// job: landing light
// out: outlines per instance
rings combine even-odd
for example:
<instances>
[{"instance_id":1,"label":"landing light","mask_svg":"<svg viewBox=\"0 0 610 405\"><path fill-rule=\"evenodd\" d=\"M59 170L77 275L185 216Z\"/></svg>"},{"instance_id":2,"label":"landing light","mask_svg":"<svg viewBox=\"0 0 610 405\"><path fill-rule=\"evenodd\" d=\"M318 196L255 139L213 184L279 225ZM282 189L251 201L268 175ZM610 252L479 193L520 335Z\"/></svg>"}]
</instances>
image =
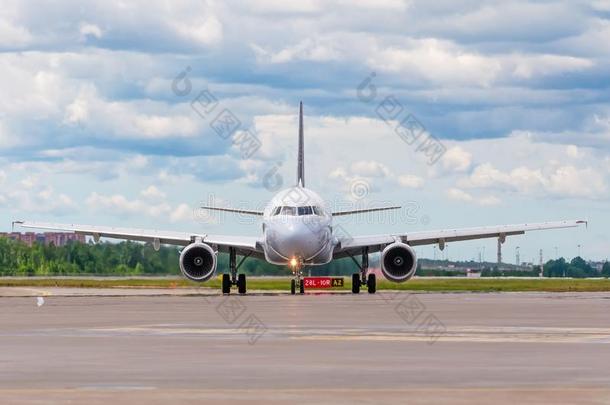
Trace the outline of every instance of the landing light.
<instances>
[{"instance_id":1,"label":"landing light","mask_svg":"<svg viewBox=\"0 0 610 405\"><path fill-rule=\"evenodd\" d=\"M291 268L292 267L296 267L298 263L297 259L296 258L292 258L290 261Z\"/></svg>"}]
</instances>

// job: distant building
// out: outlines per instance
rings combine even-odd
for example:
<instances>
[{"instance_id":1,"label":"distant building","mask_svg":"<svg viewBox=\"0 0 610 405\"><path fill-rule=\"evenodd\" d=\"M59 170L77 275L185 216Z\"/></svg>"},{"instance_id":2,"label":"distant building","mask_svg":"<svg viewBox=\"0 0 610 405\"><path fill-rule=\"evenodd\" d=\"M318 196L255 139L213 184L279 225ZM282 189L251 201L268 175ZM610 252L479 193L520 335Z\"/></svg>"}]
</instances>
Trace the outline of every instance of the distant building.
<instances>
[{"instance_id":1,"label":"distant building","mask_svg":"<svg viewBox=\"0 0 610 405\"><path fill-rule=\"evenodd\" d=\"M466 271L466 277L471 278L480 278L481 276L481 272L479 269L475 269L467 268Z\"/></svg>"},{"instance_id":2,"label":"distant building","mask_svg":"<svg viewBox=\"0 0 610 405\"><path fill-rule=\"evenodd\" d=\"M27 232L23 233L15 232L10 233L0 233L0 237L4 237L23 242L24 243L31 247L36 242L47 245L53 244L55 247L64 246L71 242L76 242L85 243L86 239L85 235L73 233L67 233L49 232L43 233Z\"/></svg>"},{"instance_id":3,"label":"distant building","mask_svg":"<svg viewBox=\"0 0 610 405\"><path fill-rule=\"evenodd\" d=\"M599 262L589 261L588 264L596 270L601 273L601 272L603 268L604 262Z\"/></svg>"}]
</instances>

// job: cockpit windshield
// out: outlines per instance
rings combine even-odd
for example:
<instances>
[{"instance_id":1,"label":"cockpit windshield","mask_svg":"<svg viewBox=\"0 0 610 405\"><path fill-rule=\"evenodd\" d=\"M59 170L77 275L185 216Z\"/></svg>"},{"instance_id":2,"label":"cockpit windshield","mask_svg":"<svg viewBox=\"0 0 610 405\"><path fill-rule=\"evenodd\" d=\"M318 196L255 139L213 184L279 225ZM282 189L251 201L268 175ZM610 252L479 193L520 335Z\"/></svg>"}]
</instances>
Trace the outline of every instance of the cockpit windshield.
<instances>
[{"instance_id":1,"label":"cockpit windshield","mask_svg":"<svg viewBox=\"0 0 610 405\"><path fill-rule=\"evenodd\" d=\"M298 214L299 216L304 215L311 215L313 214L313 210L311 206L304 206L302 207L298 207Z\"/></svg>"},{"instance_id":2,"label":"cockpit windshield","mask_svg":"<svg viewBox=\"0 0 610 405\"><path fill-rule=\"evenodd\" d=\"M279 215L296 216L315 215L322 216L323 212L321 208L317 206L302 206L298 207L286 206L279 206L274 208L271 215L274 216Z\"/></svg>"}]
</instances>

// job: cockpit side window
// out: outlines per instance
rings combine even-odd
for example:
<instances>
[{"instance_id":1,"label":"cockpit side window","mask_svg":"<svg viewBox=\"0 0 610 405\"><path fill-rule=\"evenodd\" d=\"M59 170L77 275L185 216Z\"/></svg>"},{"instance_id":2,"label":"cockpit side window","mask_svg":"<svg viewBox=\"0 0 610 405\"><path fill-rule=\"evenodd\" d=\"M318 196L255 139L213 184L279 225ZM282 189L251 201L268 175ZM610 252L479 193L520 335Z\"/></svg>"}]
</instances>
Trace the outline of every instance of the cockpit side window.
<instances>
[{"instance_id":1,"label":"cockpit side window","mask_svg":"<svg viewBox=\"0 0 610 405\"><path fill-rule=\"evenodd\" d=\"M321 207L315 206L312 207L315 214L315 215L322 216L324 215L322 210Z\"/></svg>"},{"instance_id":2,"label":"cockpit side window","mask_svg":"<svg viewBox=\"0 0 610 405\"><path fill-rule=\"evenodd\" d=\"M283 207L279 206L275 208L274 209L272 213L272 216L275 216L280 214L281 210L281 208Z\"/></svg>"},{"instance_id":3,"label":"cockpit side window","mask_svg":"<svg viewBox=\"0 0 610 405\"><path fill-rule=\"evenodd\" d=\"M296 207L284 206L283 206L281 210L281 214L283 215L294 216L296 215Z\"/></svg>"}]
</instances>

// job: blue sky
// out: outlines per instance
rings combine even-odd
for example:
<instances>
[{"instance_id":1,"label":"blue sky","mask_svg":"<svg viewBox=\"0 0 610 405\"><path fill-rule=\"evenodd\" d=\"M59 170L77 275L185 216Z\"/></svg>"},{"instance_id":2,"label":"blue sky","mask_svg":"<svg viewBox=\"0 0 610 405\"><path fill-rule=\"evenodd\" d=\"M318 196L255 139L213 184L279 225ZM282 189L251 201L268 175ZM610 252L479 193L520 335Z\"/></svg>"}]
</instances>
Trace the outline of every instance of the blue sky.
<instances>
[{"instance_id":1,"label":"blue sky","mask_svg":"<svg viewBox=\"0 0 610 405\"><path fill-rule=\"evenodd\" d=\"M559 253L572 258L581 244L584 256L600 260L610 256L610 217L608 213L610 169L610 1L508 1L504 2L367 0L301 1L145 1L37 2L7 0L0 11L0 214L6 230L14 219L119 225L218 233L258 234L260 225L239 217L211 216L196 209L202 201L260 209L273 193L264 181L269 172L279 173L285 186L294 182L298 101L303 100L305 107L307 185L319 191L334 207L398 204L411 208L400 216L342 219L341 224L352 234L582 218L590 219L589 229L538 233L531 236L510 238L505 246L506 261L514 261L514 247L520 246L522 260L537 260L540 248L548 259ZM205 89L241 121L241 129L254 131L261 147L251 156L210 128L212 116L200 117L191 104ZM401 104L403 117L410 114L443 145L447 152L434 164L394 132L395 120L382 121L377 108L387 96ZM493 259L495 241L450 244L448 254L451 259L476 258L484 245L487 259ZM375 99L367 102L358 96L357 87L374 72ZM421 256L433 256L432 247L417 250ZM184 71L191 91L175 92L171 85L185 91Z\"/></svg>"}]
</instances>

